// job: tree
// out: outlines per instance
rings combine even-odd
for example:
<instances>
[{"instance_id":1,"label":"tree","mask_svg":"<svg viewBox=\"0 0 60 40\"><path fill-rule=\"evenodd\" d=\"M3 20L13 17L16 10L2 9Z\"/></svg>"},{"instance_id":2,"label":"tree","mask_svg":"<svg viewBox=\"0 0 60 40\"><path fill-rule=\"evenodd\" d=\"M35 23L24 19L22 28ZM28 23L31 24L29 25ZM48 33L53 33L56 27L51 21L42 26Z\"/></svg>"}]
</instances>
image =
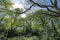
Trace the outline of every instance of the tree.
<instances>
[{"instance_id":1,"label":"tree","mask_svg":"<svg viewBox=\"0 0 60 40\"><path fill-rule=\"evenodd\" d=\"M57 3L58 1L57 0L50 0L50 1L52 5L49 4L50 5L42 4L40 3L40 0L36 1L35 0L29 0L30 2L32 2L32 5L27 10L23 11L22 9L16 8L16 9L10 10L10 8L12 7L12 3L10 2L10 0L2 0L0 1L1 3L0 3L1 4L0 6L2 6L0 7L1 10L0 11L3 15L1 16L1 18L0 18L0 35L2 35L2 36L0 36L0 38L1 40L9 40L10 38L14 38L14 37L17 38L17 37L20 37L21 38L21 40L25 40L24 38L21 38L21 36L29 38L29 37L34 37L34 39L31 39L31 40L60 40L58 37L60 37L60 28L58 27L57 17L59 17L60 16L60 14L59 14L60 12L59 12L59 8L56 8L60 6L57 6ZM48 9L48 11L46 10L45 12L44 10L39 10L35 12L30 14L27 14L27 17L26 18L22 18L20 17L20 14L22 14L28 11L29 9L31 9L31 7L33 7L35 5L39 6L39 7L46 8ZM49 8L53 8L53 10ZM38 38L38 39L35 39L35 38ZM14 39L11 39L14 40ZM56 9L54 10L54 9ZM49 12L49 11L51 11ZM43 1L43 0L42 0ZM38 1L39 1L39 2ZM3 7L3 8L2 8ZM52 12L53 12L53 13ZM56 38L57 37L57 38ZM16 40L17 40L17 39ZM19 40L19 39L18 39ZM27 40L27 39L26 40Z\"/></svg>"},{"instance_id":2,"label":"tree","mask_svg":"<svg viewBox=\"0 0 60 40\"><path fill-rule=\"evenodd\" d=\"M57 25L58 25L57 23L59 23L57 22L57 18L54 16L43 14L43 12L45 13L46 12L48 11L40 10L35 12L35 13L28 15L28 17L30 17L28 18L29 21L29 18L30 18L30 21L32 19L32 28L33 30L40 30L37 33L40 32L40 35L38 34L37 35L39 35L39 36L36 37L40 38L40 40L54 40L55 39L56 40L57 39L58 40L59 38L58 38L59 32L57 31L58 26ZM48 12L48 13L51 13L51 12ZM39 37L39 36L41 36ZM52 36L54 36L52 37ZM56 22L56 23L55 22ZM57 27L56 27L57 26ZM42 37L42 38L41 38ZM57 37L57 38L56 38Z\"/></svg>"},{"instance_id":3,"label":"tree","mask_svg":"<svg viewBox=\"0 0 60 40\"><path fill-rule=\"evenodd\" d=\"M53 17L54 16L59 16L60 14L59 10L60 12L59 3L60 5L59 0L47 0L46 0L44 5L43 1L45 0L28 0L32 3L34 4L32 6L36 5L42 8L45 8L49 11L54 13ZM50 4L47 3L47 1L49 1Z\"/></svg>"}]
</instances>

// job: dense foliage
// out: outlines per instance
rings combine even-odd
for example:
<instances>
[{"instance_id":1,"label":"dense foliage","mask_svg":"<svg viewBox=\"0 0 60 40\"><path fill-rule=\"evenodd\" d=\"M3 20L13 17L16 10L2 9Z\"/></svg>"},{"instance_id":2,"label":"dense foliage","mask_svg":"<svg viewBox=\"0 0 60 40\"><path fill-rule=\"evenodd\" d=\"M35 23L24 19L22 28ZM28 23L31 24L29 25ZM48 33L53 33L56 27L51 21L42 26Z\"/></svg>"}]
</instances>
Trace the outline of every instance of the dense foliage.
<instances>
[{"instance_id":1,"label":"dense foliage","mask_svg":"<svg viewBox=\"0 0 60 40\"><path fill-rule=\"evenodd\" d=\"M2 5L0 5L0 13L1 15L0 15L0 40L60 40L60 27L59 27L59 21L58 21L59 20L58 17L50 15L53 13L46 10L39 10L34 12L34 13L29 13L29 14L26 14L26 17L24 18L22 18L20 13L24 10L17 8L16 9L12 9L12 10L9 9L12 7L13 3L10 0L0 0L1 3L0 4ZM45 13L48 13L48 14L45 14ZM2 7L3 7L3 8ZM49 15L48 15L49 14Z\"/></svg>"}]
</instances>

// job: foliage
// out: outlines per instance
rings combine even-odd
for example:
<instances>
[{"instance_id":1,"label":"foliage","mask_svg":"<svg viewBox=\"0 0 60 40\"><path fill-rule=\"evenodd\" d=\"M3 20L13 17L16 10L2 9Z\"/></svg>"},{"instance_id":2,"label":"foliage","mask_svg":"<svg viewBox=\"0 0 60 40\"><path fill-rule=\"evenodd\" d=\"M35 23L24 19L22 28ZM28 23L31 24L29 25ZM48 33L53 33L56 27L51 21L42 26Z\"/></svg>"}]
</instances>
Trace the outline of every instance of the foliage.
<instances>
[{"instance_id":1,"label":"foliage","mask_svg":"<svg viewBox=\"0 0 60 40\"><path fill-rule=\"evenodd\" d=\"M58 24L59 24L57 19L59 19L57 17L49 15L51 14L53 14L51 12L43 10L39 10L34 12L34 13L27 14L26 18L22 18L20 13L24 10L18 8L11 10L10 9L12 6L12 2L9 0L1 0L1 1L0 5L1 4L0 6L1 10L0 10L2 14L2 16L0 18L0 33L1 37L0 35L0 40L60 40L59 36L60 38L60 29ZM48 13L50 14L48 15L43 13ZM2 6L4 6L3 9L2 11ZM6 10L5 8L6 6Z\"/></svg>"}]
</instances>

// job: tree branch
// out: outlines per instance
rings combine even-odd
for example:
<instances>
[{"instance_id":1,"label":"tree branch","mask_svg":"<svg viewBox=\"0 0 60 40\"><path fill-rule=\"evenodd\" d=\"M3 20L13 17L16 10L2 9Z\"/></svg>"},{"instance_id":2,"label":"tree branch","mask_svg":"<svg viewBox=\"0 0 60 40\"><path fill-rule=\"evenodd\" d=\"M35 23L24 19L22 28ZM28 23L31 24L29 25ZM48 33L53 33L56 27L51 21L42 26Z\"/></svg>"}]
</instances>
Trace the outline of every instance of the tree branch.
<instances>
[{"instance_id":1,"label":"tree branch","mask_svg":"<svg viewBox=\"0 0 60 40\"><path fill-rule=\"evenodd\" d=\"M46 12L40 14L45 14L50 16L59 17L58 15L54 13L55 14L48 13L44 13Z\"/></svg>"},{"instance_id":2,"label":"tree branch","mask_svg":"<svg viewBox=\"0 0 60 40\"><path fill-rule=\"evenodd\" d=\"M33 3L28 9L23 12L20 12L20 14L21 14L25 13L29 10L35 5Z\"/></svg>"},{"instance_id":3,"label":"tree branch","mask_svg":"<svg viewBox=\"0 0 60 40\"><path fill-rule=\"evenodd\" d=\"M57 5L57 0L50 0L50 1L52 5L47 5L39 4L33 1L34 0L28 0L38 6L43 8L47 8L48 11L55 13L59 16L60 16L60 11L59 13L60 10ZM55 11L48 8L54 8L56 10L58 11ZM54 1L54 2L53 3L53 1Z\"/></svg>"},{"instance_id":4,"label":"tree branch","mask_svg":"<svg viewBox=\"0 0 60 40\"><path fill-rule=\"evenodd\" d=\"M40 4L33 2L35 1L29 0L31 2L40 7L44 8L49 7L54 7L51 5L44 5L42 4L38 5Z\"/></svg>"},{"instance_id":5,"label":"tree branch","mask_svg":"<svg viewBox=\"0 0 60 40\"><path fill-rule=\"evenodd\" d=\"M0 23L1 23L4 18L6 15L6 14L1 18Z\"/></svg>"},{"instance_id":6,"label":"tree branch","mask_svg":"<svg viewBox=\"0 0 60 40\"><path fill-rule=\"evenodd\" d=\"M50 1L53 6L54 4L52 0L51 0Z\"/></svg>"}]
</instances>

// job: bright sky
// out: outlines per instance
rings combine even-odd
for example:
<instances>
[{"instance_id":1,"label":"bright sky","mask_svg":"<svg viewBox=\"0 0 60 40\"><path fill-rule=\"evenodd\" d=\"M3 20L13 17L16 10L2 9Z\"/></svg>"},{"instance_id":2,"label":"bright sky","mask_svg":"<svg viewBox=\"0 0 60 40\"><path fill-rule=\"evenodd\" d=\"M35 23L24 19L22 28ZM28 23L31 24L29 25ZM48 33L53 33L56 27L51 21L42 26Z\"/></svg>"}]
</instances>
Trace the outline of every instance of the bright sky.
<instances>
[{"instance_id":1,"label":"bright sky","mask_svg":"<svg viewBox=\"0 0 60 40\"><path fill-rule=\"evenodd\" d=\"M24 5L21 0L21 4L19 0L12 0L13 4L14 2L13 8L20 8L24 9Z\"/></svg>"},{"instance_id":2,"label":"bright sky","mask_svg":"<svg viewBox=\"0 0 60 40\"><path fill-rule=\"evenodd\" d=\"M24 10L28 9L30 5L31 7L31 5L26 3L26 0L12 0L13 4L14 2L13 8L22 8ZM30 13L36 11L37 10L44 9L37 6L35 6L33 7L28 11L25 13ZM24 14L22 14L22 17L26 17L26 15Z\"/></svg>"},{"instance_id":3,"label":"bright sky","mask_svg":"<svg viewBox=\"0 0 60 40\"><path fill-rule=\"evenodd\" d=\"M25 10L25 9L28 9L30 5L26 4L26 0L12 0L13 3L16 3L13 5L13 8L21 8ZM34 7L30 10L31 13L32 11L37 10L39 9L39 7ZM35 9L33 10L33 9ZM36 9L37 8L37 9Z\"/></svg>"},{"instance_id":4,"label":"bright sky","mask_svg":"<svg viewBox=\"0 0 60 40\"><path fill-rule=\"evenodd\" d=\"M26 14L21 14L21 17L24 18L26 17Z\"/></svg>"},{"instance_id":5,"label":"bright sky","mask_svg":"<svg viewBox=\"0 0 60 40\"><path fill-rule=\"evenodd\" d=\"M23 4L15 3L16 4L12 6L15 8L23 8Z\"/></svg>"},{"instance_id":6,"label":"bright sky","mask_svg":"<svg viewBox=\"0 0 60 40\"><path fill-rule=\"evenodd\" d=\"M24 10L28 9L30 5L29 4L26 4L26 0L12 0L13 3L14 3L13 8L22 8ZM32 9L29 10L28 12L25 13L30 13L36 11L36 10L44 9L37 6L32 7ZM45 0L44 2L46 1L46 4L48 4L48 5L52 3L50 3L50 0ZM26 17L26 15L25 14L22 14L22 17ZM60 5L58 5L60 9ZM58 2L60 4L60 1ZM37 1L37 0L36 0ZM40 1L40 0L39 1ZM44 10L45 10L45 9Z\"/></svg>"},{"instance_id":7,"label":"bright sky","mask_svg":"<svg viewBox=\"0 0 60 40\"><path fill-rule=\"evenodd\" d=\"M12 0L13 4L14 2L13 9L16 8L20 8L24 9L24 0L19 0L21 1L17 0ZM24 18L26 17L26 14L21 14L21 17Z\"/></svg>"},{"instance_id":8,"label":"bright sky","mask_svg":"<svg viewBox=\"0 0 60 40\"><path fill-rule=\"evenodd\" d=\"M16 4L13 5L14 8L18 8L27 9L29 6L30 5L25 3L27 3L26 0L13 0L11 1ZM44 2L49 5L50 3L51 5L50 1L51 0L45 0ZM32 10L33 11L40 9L42 9L38 7L34 7ZM60 0L58 3L60 4ZM34 0L36 1L38 0ZM58 7L59 6L60 6L59 4ZM39 1L40 1L41 0L39 0ZM37 9L36 10L36 8L37 8ZM33 10L33 9L34 9L35 10ZM59 8L60 8L60 7L59 7ZM30 11L31 11L31 10L30 10Z\"/></svg>"},{"instance_id":9,"label":"bright sky","mask_svg":"<svg viewBox=\"0 0 60 40\"><path fill-rule=\"evenodd\" d=\"M16 8L22 8L24 10L28 9L30 5L26 5L26 0L12 0L13 4L14 2L13 9ZM33 12L33 11L39 9L38 6L37 9L36 8L36 7L34 7L27 12L25 13L28 13ZM21 17L25 18L26 16L26 14L21 14Z\"/></svg>"}]
</instances>

